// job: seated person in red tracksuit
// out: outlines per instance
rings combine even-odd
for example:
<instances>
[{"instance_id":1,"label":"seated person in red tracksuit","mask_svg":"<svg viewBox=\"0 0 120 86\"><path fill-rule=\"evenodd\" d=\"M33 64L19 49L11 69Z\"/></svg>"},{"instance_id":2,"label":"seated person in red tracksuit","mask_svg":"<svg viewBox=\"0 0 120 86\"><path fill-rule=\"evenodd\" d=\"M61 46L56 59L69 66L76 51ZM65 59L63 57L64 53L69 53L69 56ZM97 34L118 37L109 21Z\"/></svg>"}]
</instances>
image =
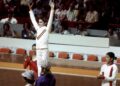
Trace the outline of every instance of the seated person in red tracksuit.
<instances>
[{"instance_id":1,"label":"seated person in red tracksuit","mask_svg":"<svg viewBox=\"0 0 120 86\"><path fill-rule=\"evenodd\" d=\"M30 55L25 59L24 64L24 69L28 69L28 67L30 71L31 69L34 73L34 76L36 80L38 76L37 77L38 73L37 75L38 71L37 67L36 54L36 50L35 52L36 48L36 44L33 44L32 47L32 55Z\"/></svg>"}]
</instances>

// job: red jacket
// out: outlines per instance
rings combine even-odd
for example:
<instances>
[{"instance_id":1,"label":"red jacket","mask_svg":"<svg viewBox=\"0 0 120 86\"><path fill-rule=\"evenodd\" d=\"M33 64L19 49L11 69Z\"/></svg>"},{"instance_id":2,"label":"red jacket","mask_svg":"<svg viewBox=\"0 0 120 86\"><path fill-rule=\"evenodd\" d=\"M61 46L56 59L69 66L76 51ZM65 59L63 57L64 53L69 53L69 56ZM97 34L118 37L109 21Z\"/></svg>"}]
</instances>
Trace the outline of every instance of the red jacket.
<instances>
[{"instance_id":1,"label":"red jacket","mask_svg":"<svg viewBox=\"0 0 120 86\"><path fill-rule=\"evenodd\" d=\"M38 73L37 75L38 71L37 66L37 62L30 59L29 55L25 60L24 63L24 69L30 68L29 69L34 71L35 77L37 77Z\"/></svg>"}]
</instances>

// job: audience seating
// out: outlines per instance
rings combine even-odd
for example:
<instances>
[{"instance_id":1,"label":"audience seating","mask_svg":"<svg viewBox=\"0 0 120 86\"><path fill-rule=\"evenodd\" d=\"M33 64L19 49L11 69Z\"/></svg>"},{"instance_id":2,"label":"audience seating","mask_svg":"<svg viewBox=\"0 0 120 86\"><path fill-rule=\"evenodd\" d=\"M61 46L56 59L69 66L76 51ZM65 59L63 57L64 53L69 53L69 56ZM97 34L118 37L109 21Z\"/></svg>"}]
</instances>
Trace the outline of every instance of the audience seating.
<instances>
[{"instance_id":1,"label":"audience seating","mask_svg":"<svg viewBox=\"0 0 120 86\"><path fill-rule=\"evenodd\" d=\"M49 51L49 57L54 57L55 56L54 53L55 52Z\"/></svg>"},{"instance_id":2,"label":"audience seating","mask_svg":"<svg viewBox=\"0 0 120 86\"><path fill-rule=\"evenodd\" d=\"M95 55L88 55L87 60L88 61L98 61L98 57Z\"/></svg>"},{"instance_id":3,"label":"audience seating","mask_svg":"<svg viewBox=\"0 0 120 86\"><path fill-rule=\"evenodd\" d=\"M12 50L8 48L0 48L0 53L3 53L8 54L12 53Z\"/></svg>"},{"instance_id":4,"label":"audience seating","mask_svg":"<svg viewBox=\"0 0 120 86\"><path fill-rule=\"evenodd\" d=\"M66 52L58 52L58 58L68 59L69 57L68 53Z\"/></svg>"},{"instance_id":5,"label":"audience seating","mask_svg":"<svg viewBox=\"0 0 120 86\"><path fill-rule=\"evenodd\" d=\"M21 48L17 48L16 50L16 54L21 55L26 55L27 53L25 49Z\"/></svg>"},{"instance_id":6,"label":"audience seating","mask_svg":"<svg viewBox=\"0 0 120 86\"><path fill-rule=\"evenodd\" d=\"M67 52L62 51L58 52L57 56L58 54L58 58L67 59L69 58L69 53ZM77 53L72 53L74 54L70 54L72 55L72 59L75 60L84 60L83 54ZM98 59L97 55L92 54L88 54L87 57L87 61L98 61ZM16 53L14 54L21 55L27 55L27 51L25 49L21 48L17 48L16 51ZM8 48L0 48L0 55L1 53L4 54L11 54L12 52L12 50ZM53 51L49 51L49 54L48 52L49 57L54 58L55 57L55 53ZM37 53L35 51L31 50L29 50L29 56L35 55ZM106 62L106 57L104 56L101 57L101 62ZM120 65L120 58L117 58L116 62L117 60L117 64L118 62Z\"/></svg>"},{"instance_id":7,"label":"audience seating","mask_svg":"<svg viewBox=\"0 0 120 86\"><path fill-rule=\"evenodd\" d=\"M83 55L81 54L75 54L77 53L73 54L72 58L78 60L83 60Z\"/></svg>"}]
</instances>

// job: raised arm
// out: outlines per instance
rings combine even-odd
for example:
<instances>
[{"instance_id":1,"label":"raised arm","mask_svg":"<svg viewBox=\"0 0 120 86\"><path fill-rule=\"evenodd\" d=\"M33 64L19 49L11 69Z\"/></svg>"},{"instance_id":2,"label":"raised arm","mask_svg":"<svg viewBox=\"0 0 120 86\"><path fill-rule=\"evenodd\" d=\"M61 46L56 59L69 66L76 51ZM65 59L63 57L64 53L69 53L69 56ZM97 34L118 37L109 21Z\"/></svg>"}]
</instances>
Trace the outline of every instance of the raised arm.
<instances>
[{"instance_id":1,"label":"raised arm","mask_svg":"<svg viewBox=\"0 0 120 86\"><path fill-rule=\"evenodd\" d=\"M30 18L32 23L35 28L35 30L39 29L40 27L39 28L38 24L36 20L33 12L32 9L33 4L29 5L31 4L28 4L29 8L29 10Z\"/></svg>"},{"instance_id":2,"label":"raised arm","mask_svg":"<svg viewBox=\"0 0 120 86\"><path fill-rule=\"evenodd\" d=\"M50 31L52 24L54 12L54 3L52 2L50 2L51 12L50 10L50 15L47 26L47 29Z\"/></svg>"}]
</instances>

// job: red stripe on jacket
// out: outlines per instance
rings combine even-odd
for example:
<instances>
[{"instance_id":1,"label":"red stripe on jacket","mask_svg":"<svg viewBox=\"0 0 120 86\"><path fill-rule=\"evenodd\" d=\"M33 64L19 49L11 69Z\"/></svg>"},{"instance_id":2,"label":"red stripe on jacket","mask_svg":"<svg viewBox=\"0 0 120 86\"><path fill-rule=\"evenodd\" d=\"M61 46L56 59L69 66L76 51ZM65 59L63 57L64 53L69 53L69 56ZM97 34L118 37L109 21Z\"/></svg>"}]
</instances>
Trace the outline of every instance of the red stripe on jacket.
<instances>
[{"instance_id":1,"label":"red stripe on jacket","mask_svg":"<svg viewBox=\"0 0 120 86\"><path fill-rule=\"evenodd\" d=\"M110 71L110 76L109 74L110 78L112 76L113 68L113 66ZM112 81L109 81L110 85L111 86L112 86Z\"/></svg>"},{"instance_id":2,"label":"red stripe on jacket","mask_svg":"<svg viewBox=\"0 0 120 86\"><path fill-rule=\"evenodd\" d=\"M38 40L42 37L41 36L47 31L44 29L41 34L40 33L37 37L37 41Z\"/></svg>"}]
</instances>

